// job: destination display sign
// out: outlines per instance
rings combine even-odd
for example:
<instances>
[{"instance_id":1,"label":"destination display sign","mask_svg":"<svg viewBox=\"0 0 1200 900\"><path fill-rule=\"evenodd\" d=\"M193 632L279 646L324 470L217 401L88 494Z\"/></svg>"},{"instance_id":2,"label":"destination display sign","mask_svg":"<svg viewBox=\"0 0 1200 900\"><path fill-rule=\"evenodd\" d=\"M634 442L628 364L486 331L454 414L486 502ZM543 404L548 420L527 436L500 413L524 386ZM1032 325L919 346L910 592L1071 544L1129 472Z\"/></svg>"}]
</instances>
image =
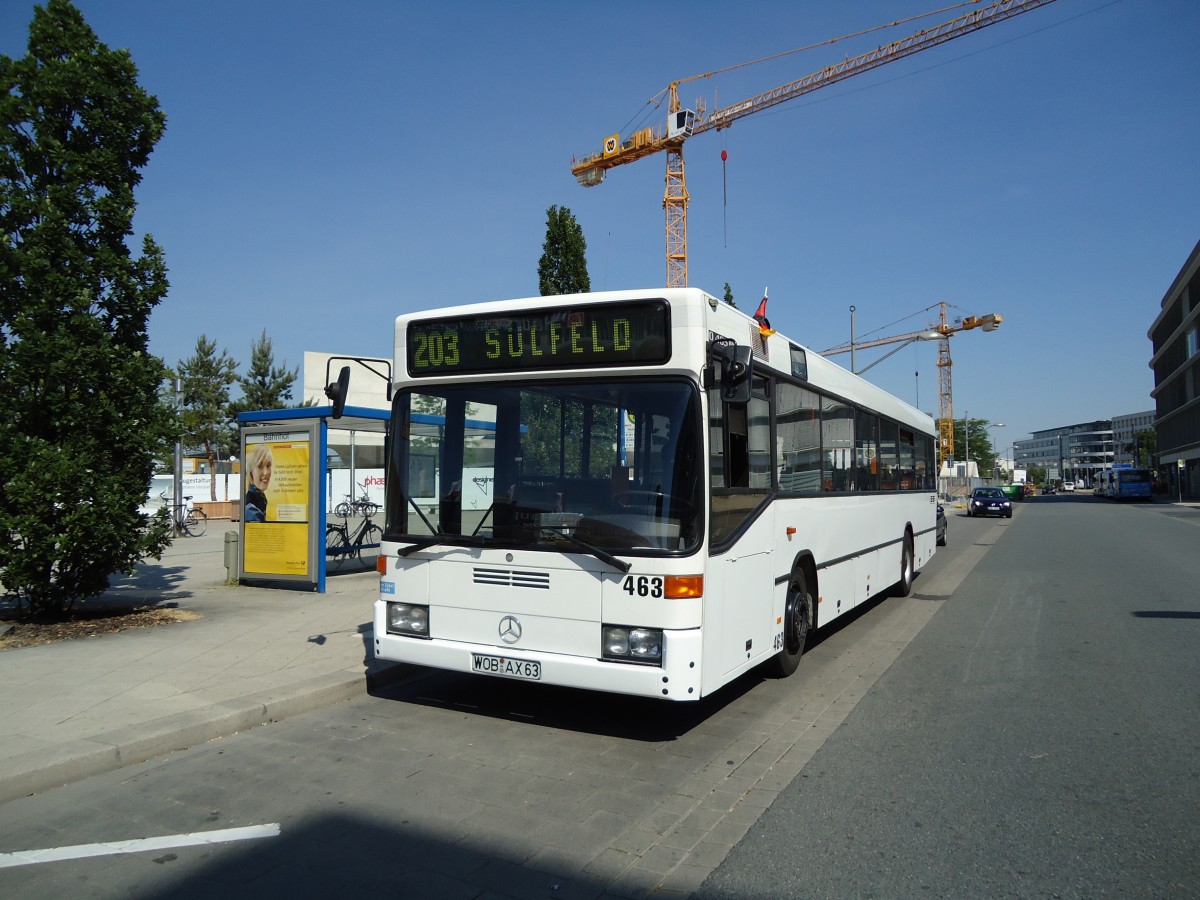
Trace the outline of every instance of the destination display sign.
<instances>
[{"instance_id":1,"label":"destination display sign","mask_svg":"<svg viewBox=\"0 0 1200 900\"><path fill-rule=\"evenodd\" d=\"M493 373L527 370L663 364L670 358L670 319L667 301L659 299L517 311L508 314L476 315L411 321L407 330L407 369L410 376Z\"/></svg>"}]
</instances>

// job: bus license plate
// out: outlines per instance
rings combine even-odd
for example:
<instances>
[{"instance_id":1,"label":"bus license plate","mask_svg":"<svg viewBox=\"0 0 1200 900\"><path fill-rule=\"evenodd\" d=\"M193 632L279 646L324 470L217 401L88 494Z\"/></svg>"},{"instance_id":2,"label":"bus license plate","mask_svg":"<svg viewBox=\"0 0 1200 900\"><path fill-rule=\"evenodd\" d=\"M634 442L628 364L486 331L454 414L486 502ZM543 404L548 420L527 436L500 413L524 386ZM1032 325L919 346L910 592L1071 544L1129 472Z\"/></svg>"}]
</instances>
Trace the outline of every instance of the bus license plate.
<instances>
[{"instance_id":1,"label":"bus license plate","mask_svg":"<svg viewBox=\"0 0 1200 900\"><path fill-rule=\"evenodd\" d=\"M541 662L478 654L472 654L473 660L473 670L479 673L526 680L541 680Z\"/></svg>"}]
</instances>

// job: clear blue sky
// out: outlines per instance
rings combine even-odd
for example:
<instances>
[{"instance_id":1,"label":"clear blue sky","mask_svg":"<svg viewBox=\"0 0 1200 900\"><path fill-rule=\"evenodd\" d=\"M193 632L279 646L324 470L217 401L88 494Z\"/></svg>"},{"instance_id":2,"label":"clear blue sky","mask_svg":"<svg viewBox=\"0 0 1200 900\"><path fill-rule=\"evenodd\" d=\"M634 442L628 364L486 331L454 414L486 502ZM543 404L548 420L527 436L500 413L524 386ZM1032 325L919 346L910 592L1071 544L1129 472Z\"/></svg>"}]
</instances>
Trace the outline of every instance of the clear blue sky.
<instances>
[{"instance_id":1,"label":"clear blue sky","mask_svg":"<svg viewBox=\"0 0 1200 900\"><path fill-rule=\"evenodd\" d=\"M390 357L394 315L443 305L537 294L537 268L549 205L568 206L585 231L593 289L651 288L665 283L662 155L617 169L596 189L576 186L568 163L648 113L643 103L675 79L740 63L936 9L936 0L810 0L806 2L386 2L382 0L76 0L102 42L131 50L143 84L165 108L169 125L139 188L137 225L164 246L173 287L151 321L151 348L171 365L189 354L202 331L245 363L253 339L266 327L278 357L298 366L305 349ZM1061 0L1051 5L687 142L690 283L719 296L728 281L740 306L751 311L768 285L770 319L778 330L818 351L847 341L853 304L860 339L922 329L940 300L957 315L1000 313L1003 328L953 337L954 412L1006 423L994 440L1001 448L1035 430L1153 408L1147 332L1168 287L1200 236L1200 121L1199 4L1191 0ZM682 100L724 106L917 30L911 25L685 85ZM932 413L937 409L936 342L907 346L867 373L872 380ZM33 3L0 3L0 53L23 56ZM729 152L724 203L720 151ZM883 350L860 352L860 368Z\"/></svg>"}]
</instances>

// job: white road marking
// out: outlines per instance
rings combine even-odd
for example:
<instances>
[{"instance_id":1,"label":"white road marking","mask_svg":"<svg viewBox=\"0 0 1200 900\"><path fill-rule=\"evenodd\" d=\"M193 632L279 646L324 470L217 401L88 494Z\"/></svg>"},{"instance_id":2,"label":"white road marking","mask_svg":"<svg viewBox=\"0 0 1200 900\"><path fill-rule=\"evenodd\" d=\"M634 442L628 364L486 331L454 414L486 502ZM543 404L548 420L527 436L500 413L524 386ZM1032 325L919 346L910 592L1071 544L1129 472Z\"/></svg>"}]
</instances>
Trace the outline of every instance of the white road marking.
<instances>
[{"instance_id":1,"label":"white road marking","mask_svg":"<svg viewBox=\"0 0 1200 900\"><path fill-rule=\"evenodd\" d=\"M100 856L151 851L190 846L222 843L279 836L281 826L277 823L186 834L181 834L120 841L5 853L0 853L0 868L20 866Z\"/></svg>"}]
</instances>

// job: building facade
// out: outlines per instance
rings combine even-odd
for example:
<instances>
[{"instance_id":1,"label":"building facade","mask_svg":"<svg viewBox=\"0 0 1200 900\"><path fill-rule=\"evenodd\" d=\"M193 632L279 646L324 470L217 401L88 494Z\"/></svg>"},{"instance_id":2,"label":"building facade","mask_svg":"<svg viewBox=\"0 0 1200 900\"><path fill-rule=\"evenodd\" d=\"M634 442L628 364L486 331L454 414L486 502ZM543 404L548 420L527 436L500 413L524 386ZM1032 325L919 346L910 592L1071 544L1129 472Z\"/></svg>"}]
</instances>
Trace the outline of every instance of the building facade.
<instances>
[{"instance_id":1,"label":"building facade","mask_svg":"<svg viewBox=\"0 0 1200 900\"><path fill-rule=\"evenodd\" d=\"M1118 447L1113 420L1099 420L1090 422L1032 432L1031 439L1014 442L1014 463L1016 468L1040 467L1045 469L1049 481L1071 481L1091 488L1097 472L1112 467L1117 460Z\"/></svg>"},{"instance_id":2,"label":"building facade","mask_svg":"<svg viewBox=\"0 0 1200 900\"><path fill-rule=\"evenodd\" d=\"M1153 460L1149 458L1148 448L1143 446L1139 435L1147 431L1153 431L1156 414L1155 410L1148 410L1141 412L1119 416L1114 416L1112 422L1114 439L1116 443L1115 456L1117 464L1125 464L1141 466L1153 466Z\"/></svg>"},{"instance_id":3,"label":"building facade","mask_svg":"<svg viewBox=\"0 0 1200 900\"><path fill-rule=\"evenodd\" d=\"M1166 481L1171 495L1193 500L1200 499L1200 324L1200 244L1198 242L1161 302L1161 310L1148 332L1152 345L1151 367L1153 371L1155 386L1152 393L1156 403L1156 429L1160 478Z\"/></svg>"}]
</instances>

